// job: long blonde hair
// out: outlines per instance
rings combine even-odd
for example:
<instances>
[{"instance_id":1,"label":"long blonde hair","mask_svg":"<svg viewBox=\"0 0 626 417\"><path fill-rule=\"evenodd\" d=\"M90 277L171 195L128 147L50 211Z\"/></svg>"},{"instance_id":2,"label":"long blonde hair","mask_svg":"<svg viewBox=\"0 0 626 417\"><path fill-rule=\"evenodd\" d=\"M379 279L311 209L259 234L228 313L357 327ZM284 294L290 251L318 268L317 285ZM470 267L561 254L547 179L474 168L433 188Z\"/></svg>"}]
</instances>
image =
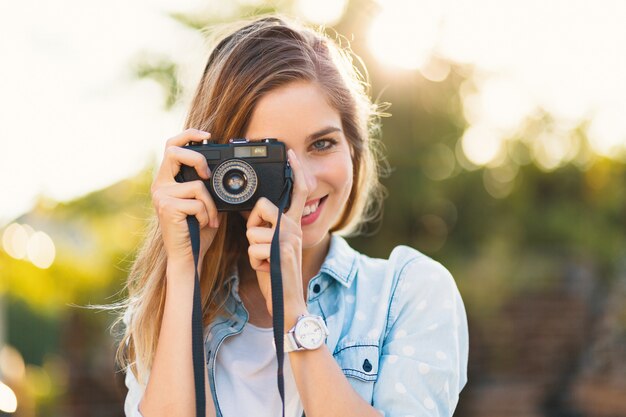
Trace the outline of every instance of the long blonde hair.
<instances>
[{"instance_id":1,"label":"long blonde hair","mask_svg":"<svg viewBox=\"0 0 626 417\"><path fill-rule=\"evenodd\" d=\"M229 34L220 38L211 52L191 104L185 126L212 132L212 138L225 142L230 138L243 137L255 105L263 95L276 88L298 80L316 82L324 91L328 101L340 114L342 127L352 152L354 181L346 207L331 231L345 236L359 234L362 225L379 217L384 190L379 182L379 147L374 138L379 128L380 107L372 103L369 94L369 84L364 65L362 72L357 69L352 58L360 60L349 48L337 44L320 30L311 29L282 17L273 16L244 21L228 26ZM144 384L145 371L151 368L162 320L165 298L165 285L166 255L157 218L153 214L145 239L132 266L126 285L129 297L119 305L126 315L126 326L116 354L117 361L122 368L130 367ZM203 319L205 327L224 311L224 303L231 288L225 288L225 280L230 269L247 250L244 220L238 212L222 213L220 227L203 261L201 280ZM115 323L122 321L123 313Z\"/></svg>"}]
</instances>

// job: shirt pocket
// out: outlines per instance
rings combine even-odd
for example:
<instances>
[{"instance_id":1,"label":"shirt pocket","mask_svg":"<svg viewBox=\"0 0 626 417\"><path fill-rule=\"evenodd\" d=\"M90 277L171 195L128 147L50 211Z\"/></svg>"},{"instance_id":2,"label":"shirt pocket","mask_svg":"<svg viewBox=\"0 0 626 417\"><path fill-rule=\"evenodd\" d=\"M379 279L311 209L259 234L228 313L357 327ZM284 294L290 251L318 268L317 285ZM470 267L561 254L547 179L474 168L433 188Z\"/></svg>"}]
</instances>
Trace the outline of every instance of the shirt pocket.
<instances>
[{"instance_id":1,"label":"shirt pocket","mask_svg":"<svg viewBox=\"0 0 626 417\"><path fill-rule=\"evenodd\" d=\"M360 396L370 403L373 395L373 386L378 377L379 361L379 346L370 344L351 344L339 348L333 355L336 361L352 386Z\"/></svg>"}]
</instances>

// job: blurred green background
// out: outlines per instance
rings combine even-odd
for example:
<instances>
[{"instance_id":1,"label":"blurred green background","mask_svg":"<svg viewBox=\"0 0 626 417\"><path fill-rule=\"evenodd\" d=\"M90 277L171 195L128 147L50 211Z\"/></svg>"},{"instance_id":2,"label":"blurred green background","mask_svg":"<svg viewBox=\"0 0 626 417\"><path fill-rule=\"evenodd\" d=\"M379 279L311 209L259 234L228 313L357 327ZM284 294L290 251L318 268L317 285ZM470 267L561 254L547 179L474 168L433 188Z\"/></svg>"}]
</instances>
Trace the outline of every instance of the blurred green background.
<instances>
[{"instance_id":1,"label":"blurred green background","mask_svg":"<svg viewBox=\"0 0 626 417\"><path fill-rule=\"evenodd\" d=\"M367 65L374 99L390 104L380 132L391 174L382 180L388 190L382 222L370 225L367 236L348 239L355 248L371 256L386 257L395 245L408 244L443 263L454 276L466 306L470 329L469 381L460 398L456 416L626 416L626 240L626 181L624 149L626 134L610 146L601 146L602 130L589 128L595 124L593 113L564 121L563 116L537 102L508 128L484 122L501 107L512 106L506 89L489 107L484 72L472 64L433 53L420 61L418 51L377 51L371 36L388 33L387 46L404 35L392 26L383 26L375 19L392 6L401 11L410 3L355 1L319 3L307 9L304 2L231 2L226 11L210 2L192 12L171 13L169 19L191 31L241 17L276 11L314 23L326 22L330 34L340 33ZM123 416L124 378L114 367L115 334L109 333L113 315L79 307L116 302L124 296L120 292L152 209L149 190L156 163L146 159L137 175L69 201L57 201L41 195L34 207L2 227L3 246L0 250L0 416ZM179 63L165 57L141 53L131 68L137 78L162 85L164 110L186 106L190 91L179 81ZM430 10L427 2L416 2L410 11ZM593 87L594 79L580 79ZM420 33L409 43L420 43ZM2 152L8 149L3 137Z\"/></svg>"}]
</instances>

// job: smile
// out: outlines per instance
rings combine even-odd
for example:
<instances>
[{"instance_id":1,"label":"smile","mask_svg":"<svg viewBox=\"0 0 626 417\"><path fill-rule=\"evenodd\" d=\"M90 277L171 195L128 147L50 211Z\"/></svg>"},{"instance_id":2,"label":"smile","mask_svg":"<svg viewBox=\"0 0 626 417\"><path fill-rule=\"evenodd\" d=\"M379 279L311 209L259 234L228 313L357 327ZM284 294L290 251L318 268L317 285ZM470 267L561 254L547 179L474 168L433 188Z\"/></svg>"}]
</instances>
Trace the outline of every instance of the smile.
<instances>
[{"instance_id":1,"label":"smile","mask_svg":"<svg viewBox=\"0 0 626 417\"><path fill-rule=\"evenodd\" d=\"M327 196L312 202L308 202L303 211L301 223L303 225L307 225L312 223L318 218L322 208L328 196Z\"/></svg>"}]
</instances>

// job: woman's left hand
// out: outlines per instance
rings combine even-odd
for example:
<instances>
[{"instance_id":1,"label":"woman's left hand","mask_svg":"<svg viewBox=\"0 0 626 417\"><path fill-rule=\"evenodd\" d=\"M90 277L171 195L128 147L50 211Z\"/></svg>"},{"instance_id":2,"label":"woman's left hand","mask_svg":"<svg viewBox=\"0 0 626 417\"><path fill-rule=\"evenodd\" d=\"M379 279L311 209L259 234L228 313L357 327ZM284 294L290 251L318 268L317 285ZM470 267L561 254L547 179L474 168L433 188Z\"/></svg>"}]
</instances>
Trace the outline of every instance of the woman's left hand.
<instances>
[{"instance_id":1,"label":"woman's left hand","mask_svg":"<svg viewBox=\"0 0 626 417\"><path fill-rule=\"evenodd\" d=\"M302 236L301 219L308 193L305 176L293 150L288 150L288 157L294 176L294 185L289 210L281 216L281 222L279 234L281 266L283 289L285 327L286 331L294 324L298 316L306 312L306 302L304 298L302 272ZM248 251L251 266L256 272L259 286L267 305L268 312L273 316L270 271L270 250L278 213L278 207L266 198L262 197L256 203L248 218L246 235L250 245Z\"/></svg>"}]
</instances>

